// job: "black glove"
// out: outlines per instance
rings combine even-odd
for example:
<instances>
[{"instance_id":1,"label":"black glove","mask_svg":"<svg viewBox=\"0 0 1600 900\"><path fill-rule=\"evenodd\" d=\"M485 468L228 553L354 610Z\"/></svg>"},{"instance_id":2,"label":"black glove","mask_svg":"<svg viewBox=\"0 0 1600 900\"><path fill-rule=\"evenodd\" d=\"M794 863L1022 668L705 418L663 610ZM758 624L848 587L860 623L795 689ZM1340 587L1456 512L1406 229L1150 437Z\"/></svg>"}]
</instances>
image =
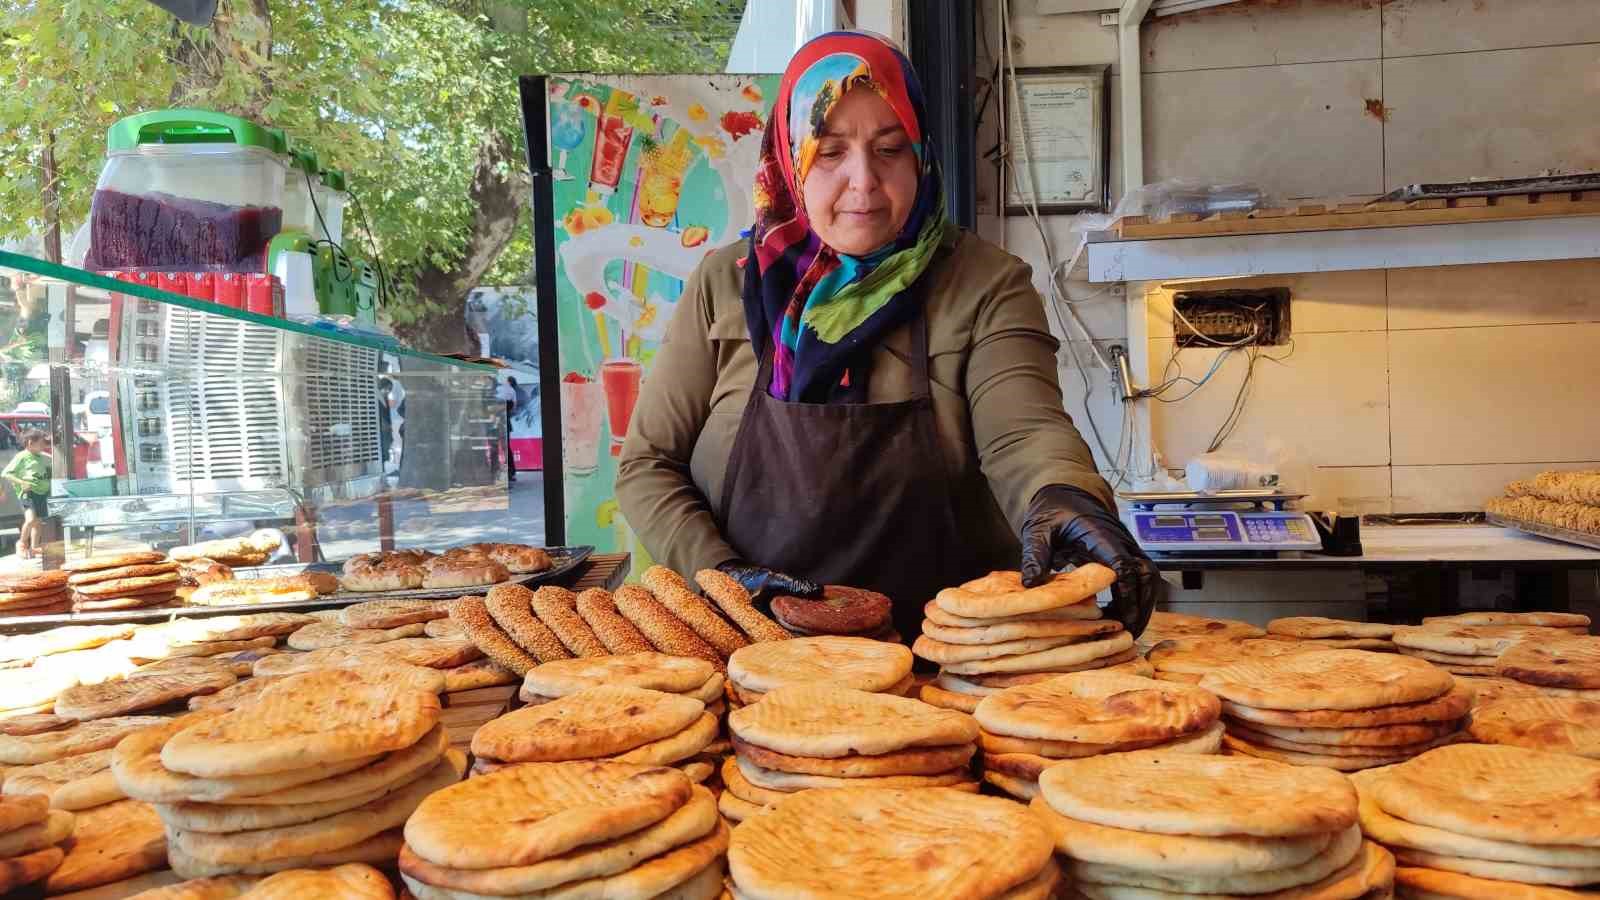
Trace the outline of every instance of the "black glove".
<instances>
[{"instance_id":1,"label":"black glove","mask_svg":"<svg viewBox=\"0 0 1600 900\"><path fill-rule=\"evenodd\" d=\"M1117 576L1108 613L1136 637L1145 629L1159 599L1165 596L1166 586L1155 564L1145 555L1121 520L1098 499L1082 489L1060 484L1043 487L1032 499L1021 534L1022 550L1021 574L1024 587L1034 587L1048 582L1054 570L1095 561L1112 569Z\"/></svg>"},{"instance_id":2,"label":"black glove","mask_svg":"<svg viewBox=\"0 0 1600 900\"><path fill-rule=\"evenodd\" d=\"M735 559L718 565L716 569L734 579L754 598L770 601L771 597L780 594L806 598L820 598L824 588L815 582L798 578L776 570Z\"/></svg>"}]
</instances>

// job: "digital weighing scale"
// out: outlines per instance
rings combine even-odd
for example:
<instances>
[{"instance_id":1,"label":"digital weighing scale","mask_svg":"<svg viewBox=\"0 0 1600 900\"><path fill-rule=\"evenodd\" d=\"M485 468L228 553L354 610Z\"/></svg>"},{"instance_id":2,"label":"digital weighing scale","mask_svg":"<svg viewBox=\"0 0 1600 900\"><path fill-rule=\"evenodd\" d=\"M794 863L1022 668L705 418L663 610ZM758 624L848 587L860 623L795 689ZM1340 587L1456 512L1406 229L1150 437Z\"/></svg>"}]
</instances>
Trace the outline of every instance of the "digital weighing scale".
<instances>
[{"instance_id":1,"label":"digital weighing scale","mask_svg":"<svg viewBox=\"0 0 1600 900\"><path fill-rule=\"evenodd\" d=\"M1142 549L1157 555L1269 555L1283 551L1315 551L1324 548L1317 529L1308 513L1284 509L1287 503L1301 499L1306 495L1260 490L1242 490L1211 493L1178 492L1122 494L1132 505L1126 521Z\"/></svg>"}]
</instances>

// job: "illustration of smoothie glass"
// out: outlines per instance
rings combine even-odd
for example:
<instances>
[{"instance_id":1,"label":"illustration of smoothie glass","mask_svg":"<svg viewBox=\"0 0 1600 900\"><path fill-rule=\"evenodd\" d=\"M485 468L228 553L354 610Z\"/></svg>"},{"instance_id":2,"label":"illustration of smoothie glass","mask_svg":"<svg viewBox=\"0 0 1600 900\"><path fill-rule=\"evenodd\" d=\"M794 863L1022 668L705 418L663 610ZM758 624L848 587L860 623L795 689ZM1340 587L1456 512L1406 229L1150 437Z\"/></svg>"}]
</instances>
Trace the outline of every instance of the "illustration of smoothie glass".
<instances>
[{"instance_id":1,"label":"illustration of smoothie glass","mask_svg":"<svg viewBox=\"0 0 1600 900\"><path fill-rule=\"evenodd\" d=\"M550 137L551 142L560 152L553 176L556 181L572 181L574 177L566 171L568 153L581 145L585 135L585 115L576 103L552 103L552 115Z\"/></svg>"},{"instance_id":2,"label":"illustration of smoothie glass","mask_svg":"<svg viewBox=\"0 0 1600 900\"><path fill-rule=\"evenodd\" d=\"M619 456L638 397L642 380L642 365L631 357L605 361L601 367L601 384L603 388L611 427L612 439L609 451L613 457Z\"/></svg>"},{"instance_id":3,"label":"illustration of smoothie glass","mask_svg":"<svg viewBox=\"0 0 1600 900\"><path fill-rule=\"evenodd\" d=\"M623 113L627 107L638 104L636 98L625 92L613 90L598 120L596 142L590 174L590 186L592 190L608 194L615 191L620 181L624 164L635 129L625 120Z\"/></svg>"},{"instance_id":4,"label":"illustration of smoothie glass","mask_svg":"<svg viewBox=\"0 0 1600 900\"><path fill-rule=\"evenodd\" d=\"M639 209L642 222L647 226L659 228L668 226L673 218L680 201L684 176L693 158L690 142L691 135L687 129L680 128L668 144L655 146L643 154L643 164L640 180Z\"/></svg>"},{"instance_id":5,"label":"illustration of smoothie glass","mask_svg":"<svg viewBox=\"0 0 1600 900\"><path fill-rule=\"evenodd\" d=\"M561 379L562 433L563 462L564 474L582 476L592 475L598 467L600 435L605 400L600 383L578 372L569 372Z\"/></svg>"}]
</instances>

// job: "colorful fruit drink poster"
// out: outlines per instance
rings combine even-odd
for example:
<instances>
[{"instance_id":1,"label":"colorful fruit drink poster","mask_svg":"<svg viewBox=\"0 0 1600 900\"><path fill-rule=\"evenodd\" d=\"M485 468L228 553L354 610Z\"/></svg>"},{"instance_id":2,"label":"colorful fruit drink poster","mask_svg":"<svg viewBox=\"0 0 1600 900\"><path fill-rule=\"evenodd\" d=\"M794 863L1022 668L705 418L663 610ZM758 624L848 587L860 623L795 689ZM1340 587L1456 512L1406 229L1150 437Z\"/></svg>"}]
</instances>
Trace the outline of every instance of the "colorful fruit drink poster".
<instances>
[{"instance_id":1,"label":"colorful fruit drink poster","mask_svg":"<svg viewBox=\"0 0 1600 900\"><path fill-rule=\"evenodd\" d=\"M750 195L762 137L778 81L777 76L582 76L550 76L547 109L554 198L560 407L566 544L634 554L631 571L635 577L653 563L618 510L614 487L621 444L644 383L687 278L707 252L743 239L754 218Z\"/></svg>"}]
</instances>

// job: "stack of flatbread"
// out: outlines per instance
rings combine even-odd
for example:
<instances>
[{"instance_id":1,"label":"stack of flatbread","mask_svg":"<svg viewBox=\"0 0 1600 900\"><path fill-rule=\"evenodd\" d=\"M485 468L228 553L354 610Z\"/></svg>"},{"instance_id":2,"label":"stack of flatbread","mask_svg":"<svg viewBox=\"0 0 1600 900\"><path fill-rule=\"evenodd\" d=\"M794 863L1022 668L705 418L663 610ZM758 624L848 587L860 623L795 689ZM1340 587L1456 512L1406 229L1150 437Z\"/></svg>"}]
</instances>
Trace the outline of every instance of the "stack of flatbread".
<instances>
[{"instance_id":1,"label":"stack of flatbread","mask_svg":"<svg viewBox=\"0 0 1600 900\"><path fill-rule=\"evenodd\" d=\"M66 854L61 844L72 836L75 816L69 812L51 809L46 798L37 796L8 797L0 797L0 894L7 894L14 889L40 881L59 868Z\"/></svg>"},{"instance_id":2,"label":"stack of flatbread","mask_svg":"<svg viewBox=\"0 0 1600 900\"><path fill-rule=\"evenodd\" d=\"M459 780L465 757L448 751L436 696L395 681L368 681L355 671L329 669L304 673L273 684L230 712L202 710L123 738L112 753L112 772L119 787L129 796L153 805L158 833L164 827L170 868L184 878L263 873L357 862L382 864L394 858L401 843L399 828L424 797Z\"/></svg>"},{"instance_id":3,"label":"stack of flatbread","mask_svg":"<svg viewBox=\"0 0 1600 900\"><path fill-rule=\"evenodd\" d=\"M1145 651L1165 640L1188 638L1204 638L1234 640L1264 637L1266 633L1262 628L1243 621L1211 618L1181 613L1158 611L1153 613L1145 629L1138 637L1138 644L1141 651Z\"/></svg>"},{"instance_id":4,"label":"stack of flatbread","mask_svg":"<svg viewBox=\"0 0 1600 900\"><path fill-rule=\"evenodd\" d=\"M474 774L490 773L514 764L608 759L643 765L682 767L693 781L703 781L714 771L705 749L718 739L720 724L701 699L682 693L671 693L621 684L607 684L579 690L557 699L521 708L483 724L473 736Z\"/></svg>"},{"instance_id":5,"label":"stack of flatbread","mask_svg":"<svg viewBox=\"0 0 1600 900\"><path fill-rule=\"evenodd\" d=\"M394 900L395 892L387 877L373 866L360 863L350 863L323 869L293 869L266 876L230 875L188 880L149 889L132 896L131 900L296 900L300 898L324 898L328 900Z\"/></svg>"},{"instance_id":6,"label":"stack of flatbread","mask_svg":"<svg viewBox=\"0 0 1600 900\"><path fill-rule=\"evenodd\" d=\"M1025 590L1019 572L997 572L940 593L926 605L922 636L912 645L916 655L941 665L939 676L918 691L923 701L942 707L971 713L984 696L1008 687L1044 680L1059 674L1117 666L1137 660L1133 638L1117 622L1103 619L1094 597L1114 582L1115 574L1107 567L1088 563L1041 586Z\"/></svg>"},{"instance_id":7,"label":"stack of flatbread","mask_svg":"<svg viewBox=\"0 0 1600 900\"><path fill-rule=\"evenodd\" d=\"M1484 743L1509 745L1600 759L1600 701L1575 697L1538 696L1504 699L1474 709L1469 730L1473 737Z\"/></svg>"},{"instance_id":8,"label":"stack of flatbread","mask_svg":"<svg viewBox=\"0 0 1600 900\"><path fill-rule=\"evenodd\" d=\"M1148 748L1203 754L1220 753L1224 731L1219 700L1206 690L1190 685L1166 683L1121 673L1082 672L1008 689L983 699L974 715L979 724L984 780L1018 799L1030 800L1037 795L1039 774L1059 760Z\"/></svg>"},{"instance_id":9,"label":"stack of flatbread","mask_svg":"<svg viewBox=\"0 0 1600 900\"><path fill-rule=\"evenodd\" d=\"M1480 611L1433 617L1427 617L1422 620L1423 625L1439 624L1472 626L1483 625L1517 625L1559 629L1579 635L1588 635L1592 620L1587 615L1565 612L1526 612Z\"/></svg>"},{"instance_id":10,"label":"stack of flatbread","mask_svg":"<svg viewBox=\"0 0 1600 900\"><path fill-rule=\"evenodd\" d=\"M1594 700L1600 698L1600 638L1564 634L1557 637L1543 637L1520 642L1508 648L1498 657L1494 672L1498 677L1537 688L1541 694Z\"/></svg>"},{"instance_id":11,"label":"stack of flatbread","mask_svg":"<svg viewBox=\"0 0 1600 900\"><path fill-rule=\"evenodd\" d=\"M1397 628L1393 637L1399 653L1426 660L1443 669L1457 675L1483 677L1496 675L1496 663L1503 652L1524 640L1539 641L1572 637L1572 633L1556 628L1516 624L1464 625L1447 622L1435 622L1430 624Z\"/></svg>"},{"instance_id":12,"label":"stack of flatbread","mask_svg":"<svg viewBox=\"0 0 1600 900\"><path fill-rule=\"evenodd\" d=\"M408 820L398 866L406 886L418 900L444 900L483 896L627 898L661 897L676 900L714 900L722 893L729 828L719 820L712 794L675 769L599 760L517 765L449 787L428 797Z\"/></svg>"},{"instance_id":13,"label":"stack of flatbread","mask_svg":"<svg viewBox=\"0 0 1600 900\"><path fill-rule=\"evenodd\" d=\"M1031 804L1053 834L1076 894L1089 900L1176 900L1180 897L1253 897L1265 900L1345 900L1387 897L1392 887L1395 860L1383 847L1364 839L1357 820L1357 794L1347 778L1333 771L1284 765L1264 760L1140 751L1065 761L1045 771L1040 780L1040 795Z\"/></svg>"},{"instance_id":14,"label":"stack of flatbread","mask_svg":"<svg viewBox=\"0 0 1600 900\"><path fill-rule=\"evenodd\" d=\"M1405 763L1352 776L1360 795L1360 823L1369 838L1390 848L1401 866L1396 875L1398 892L1406 897L1487 899L1593 897L1594 891L1561 890L1600 883L1600 761L1509 746L1460 745L1437 749Z\"/></svg>"},{"instance_id":15,"label":"stack of flatbread","mask_svg":"<svg viewBox=\"0 0 1600 900\"><path fill-rule=\"evenodd\" d=\"M897 788L954 787L974 793L978 788L969 767L979 730L976 722L966 714L938 708L914 699L817 683L804 683L778 688L756 703L731 711L728 720L736 756L725 761L721 772L725 789L718 802L724 816L739 822L783 801L791 794L813 788Z\"/></svg>"},{"instance_id":16,"label":"stack of flatbread","mask_svg":"<svg viewBox=\"0 0 1600 900\"><path fill-rule=\"evenodd\" d=\"M814 636L784 641L753 644L736 651L728 660L728 695L737 707L757 702L770 692L785 686L810 682L827 684L869 692L905 695L914 688L912 651L902 645L861 637L839 636Z\"/></svg>"},{"instance_id":17,"label":"stack of flatbread","mask_svg":"<svg viewBox=\"0 0 1600 900\"><path fill-rule=\"evenodd\" d=\"M1046 830L1026 809L1006 800L947 790L854 789L803 792L774 810L744 822L734 831L728 857L733 896L753 900L877 900L881 898L961 898L965 900L1044 900L1054 896L1062 877Z\"/></svg>"},{"instance_id":18,"label":"stack of flatbread","mask_svg":"<svg viewBox=\"0 0 1600 900\"><path fill-rule=\"evenodd\" d=\"M1158 680L1197 684L1210 670L1242 660L1273 658L1317 649L1306 646L1305 642L1274 640L1266 638L1237 639L1193 637L1166 639L1148 649L1146 659L1153 669L1153 677Z\"/></svg>"},{"instance_id":19,"label":"stack of flatbread","mask_svg":"<svg viewBox=\"0 0 1600 900\"><path fill-rule=\"evenodd\" d=\"M7 616L62 613L71 610L72 600L68 586L70 573L64 571L52 571L16 573L0 576L0 615Z\"/></svg>"},{"instance_id":20,"label":"stack of flatbread","mask_svg":"<svg viewBox=\"0 0 1600 900\"><path fill-rule=\"evenodd\" d=\"M80 611L102 611L141 608L168 604L173 601L181 581L178 564L159 551L137 551L127 553L99 556L68 563L61 570L67 573L66 584L70 586L74 609Z\"/></svg>"},{"instance_id":21,"label":"stack of flatbread","mask_svg":"<svg viewBox=\"0 0 1600 900\"><path fill-rule=\"evenodd\" d=\"M1393 654L1351 650L1327 650L1236 662L1214 669L1204 676L1199 685L1222 698L1227 751L1292 764L1352 771L1402 762L1441 745L1461 740L1473 693L1469 687L1458 686L1453 676L1425 661Z\"/></svg>"},{"instance_id":22,"label":"stack of flatbread","mask_svg":"<svg viewBox=\"0 0 1600 900\"><path fill-rule=\"evenodd\" d=\"M1265 626L1270 638L1295 641L1325 649L1353 649L1375 651L1394 652L1396 647L1392 639L1396 626L1382 623L1371 623L1313 616L1300 616L1274 619Z\"/></svg>"}]
</instances>

